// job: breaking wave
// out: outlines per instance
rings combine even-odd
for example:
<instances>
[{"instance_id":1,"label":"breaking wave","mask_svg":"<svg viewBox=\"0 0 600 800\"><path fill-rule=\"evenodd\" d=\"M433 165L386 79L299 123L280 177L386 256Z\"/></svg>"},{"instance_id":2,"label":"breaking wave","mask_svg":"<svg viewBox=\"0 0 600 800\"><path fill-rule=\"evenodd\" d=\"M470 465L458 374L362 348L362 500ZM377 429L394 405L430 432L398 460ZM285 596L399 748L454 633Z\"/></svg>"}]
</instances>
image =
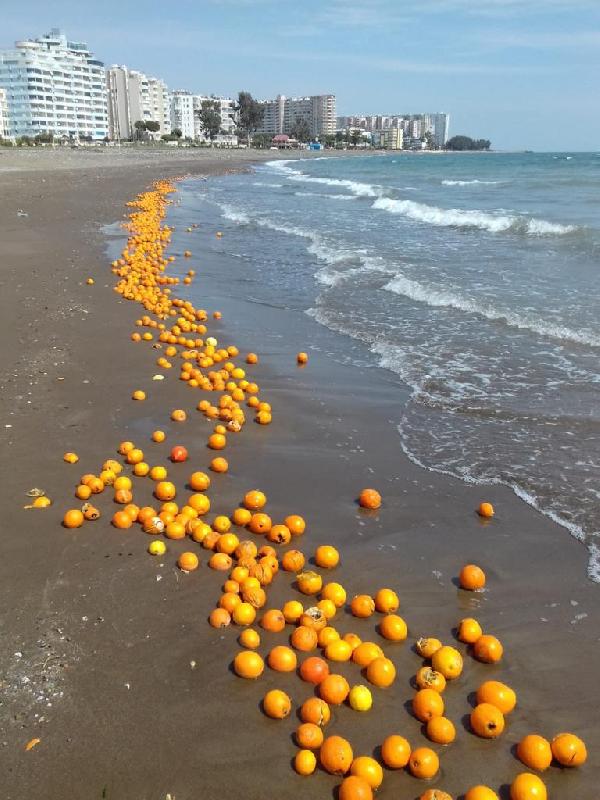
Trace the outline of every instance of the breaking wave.
<instances>
[{"instance_id":1,"label":"breaking wave","mask_svg":"<svg viewBox=\"0 0 600 800\"><path fill-rule=\"evenodd\" d=\"M451 308L474 314L494 322L500 322L512 327L525 330L529 330L545 337L596 347L600 347L600 338L591 332L584 330L575 330L563 325L554 324L533 316L522 316L510 311L504 311L484 302L476 301L445 290L439 290L425 285L401 275L396 275L383 289L433 307L440 308Z\"/></svg>"},{"instance_id":2,"label":"breaking wave","mask_svg":"<svg viewBox=\"0 0 600 800\"><path fill-rule=\"evenodd\" d=\"M576 230L576 226L559 224L537 219L505 214L495 215L476 210L446 209L406 200L400 200L384 197L380 197L373 202L373 208L395 214L402 215L414 220L441 227L475 228L489 231L493 233L508 231L533 235L562 235L570 233Z\"/></svg>"}]
</instances>

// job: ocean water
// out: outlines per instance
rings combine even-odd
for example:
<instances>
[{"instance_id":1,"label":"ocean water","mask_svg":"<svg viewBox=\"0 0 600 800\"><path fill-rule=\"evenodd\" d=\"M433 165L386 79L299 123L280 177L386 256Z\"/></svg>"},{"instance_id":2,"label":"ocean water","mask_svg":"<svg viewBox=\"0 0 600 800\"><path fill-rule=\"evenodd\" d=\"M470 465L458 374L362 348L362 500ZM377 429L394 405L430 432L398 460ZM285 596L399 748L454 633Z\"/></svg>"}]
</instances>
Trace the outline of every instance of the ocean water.
<instances>
[{"instance_id":1,"label":"ocean water","mask_svg":"<svg viewBox=\"0 0 600 800\"><path fill-rule=\"evenodd\" d=\"M222 244L230 255L243 259L261 283L327 328L362 342L371 362L396 373L410 387L410 401L398 404L398 448L419 465L470 481L507 483L520 497L560 523L590 549L589 577L600 582L600 154L389 154L378 156L270 162L249 174L235 175L196 184L186 202L210 203L227 232Z\"/></svg>"}]
</instances>

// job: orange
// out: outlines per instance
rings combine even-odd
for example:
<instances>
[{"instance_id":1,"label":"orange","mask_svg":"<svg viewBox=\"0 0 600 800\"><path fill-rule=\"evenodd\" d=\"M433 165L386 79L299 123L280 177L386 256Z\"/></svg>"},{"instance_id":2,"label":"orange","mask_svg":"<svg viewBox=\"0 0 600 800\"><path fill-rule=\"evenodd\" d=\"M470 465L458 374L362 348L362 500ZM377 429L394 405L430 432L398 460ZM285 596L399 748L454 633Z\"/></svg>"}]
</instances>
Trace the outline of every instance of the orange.
<instances>
[{"instance_id":1,"label":"orange","mask_svg":"<svg viewBox=\"0 0 600 800\"><path fill-rule=\"evenodd\" d=\"M498 795L491 789L483 785L477 785L469 789L466 794L464 800L499 800Z\"/></svg>"},{"instance_id":2,"label":"orange","mask_svg":"<svg viewBox=\"0 0 600 800\"><path fill-rule=\"evenodd\" d=\"M367 756L359 756L354 759L351 766L350 774L361 778L366 781L373 790L377 790L383 781L383 771L381 765L374 758Z\"/></svg>"},{"instance_id":3,"label":"orange","mask_svg":"<svg viewBox=\"0 0 600 800\"><path fill-rule=\"evenodd\" d=\"M530 773L521 773L515 779L511 785L510 790L510 796L511 800L547 800L547 791L545 786L539 777Z\"/></svg>"},{"instance_id":4,"label":"orange","mask_svg":"<svg viewBox=\"0 0 600 800\"><path fill-rule=\"evenodd\" d=\"M381 757L386 766L392 769L400 769L405 767L409 761L411 753L411 748L409 742L403 737L399 735L391 735L386 738L381 747Z\"/></svg>"},{"instance_id":5,"label":"orange","mask_svg":"<svg viewBox=\"0 0 600 800\"><path fill-rule=\"evenodd\" d=\"M436 753L428 747L422 747L415 750L411 753L408 765L411 773L414 777L422 779L428 779L434 777L439 770L439 759Z\"/></svg>"},{"instance_id":6,"label":"orange","mask_svg":"<svg viewBox=\"0 0 600 800\"><path fill-rule=\"evenodd\" d=\"M455 739L456 735L455 727L452 721L443 716L439 716L430 718L426 726L426 734L430 740L438 744L446 745L451 743Z\"/></svg>"},{"instance_id":7,"label":"orange","mask_svg":"<svg viewBox=\"0 0 600 800\"><path fill-rule=\"evenodd\" d=\"M275 689L267 692L263 699L263 709L266 715L275 719L282 719L288 716L291 710L291 701L288 695L284 692L280 690Z\"/></svg>"},{"instance_id":8,"label":"orange","mask_svg":"<svg viewBox=\"0 0 600 800\"><path fill-rule=\"evenodd\" d=\"M489 703L481 703L476 706L471 713L470 718L471 727L476 734L484 738L496 738L503 732L505 725L504 717L501 711L493 705Z\"/></svg>"},{"instance_id":9,"label":"orange","mask_svg":"<svg viewBox=\"0 0 600 800\"><path fill-rule=\"evenodd\" d=\"M490 518L494 516L494 508L492 504L488 502L481 502L478 508L478 513L481 517L486 518Z\"/></svg>"},{"instance_id":10,"label":"orange","mask_svg":"<svg viewBox=\"0 0 600 800\"><path fill-rule=\"evenodd\" d=\"M377 490L368 488L362 490L359 497L359 503L361 507L368 509L378 509L381 505L381 496Z\"/></svg>"},{"instance_id":11,"label":"orange","mask_svg":"<svg viewBox=\"0 0 600 800\"><path fill-rule=\"evenodd\" d=\"M302 535L305 530L306 524L304 520L301 516L297 515L290 515L285 518L284 523L290 531L292 535Z\"/></svg>"},{"instance_id":12,"label":"orange","mask_svg":"<svg viewBox=\"0 0 600 800\"><path fill-rule=\"evenodd\" d=\"M192 490L196 492L202 492L206 490L210 485L210 477L203 472L198 471L191 474L188 480L189 485Z\"/></svg>"},{"instance_id":13,"label":"orange","mask_svg":"<svg viewBox=\"0 0 600 800\"><path fill-rule=\"evenodd\" d=\"M317 548L314 556L316 565L323 568L333 568L338 565L340 558L339 552L333 547L329 545L322 545Z\"/></svg>"},{"instance_id":14,"label":"orange","mask_svg":"<svg viewBox=\"0 0 600 800\"><path fill-rule=\"evenodd\" d=\"M71 509L66 512L63 518L63 523L64 527L69 528L76 528L81 527L84 521L84 515L80 510L76 509Z\"/></svg>"},{"instance_id":15,"label":"orange","mask_svg":"<svg viewBox=\"0 0 600 800\"><path fill-rule=\"evenodd\" d=\"M503 647L500 641L495 636L484 634L473 644L473 653L476 659L485 663L495 663L501 660L503 653Z\"/></svg>"},{"instance_id":16,"label":"orange","mask_svg":"<svg viewBox=\"0 0 600 800\"><path fill-rule=\"evenodd\" d=\"M340 608L345 604L347 596L344 588L340 583L331 582L324 585L321 591L321 598L325 600L331 600L334 604L336 608Z\"/></svg>"},{"instance_id":17,"label":"orange","mask_svg":"<svg viewBox=\"0 0 600 800\"><path fill-rule=\"evenodd\" d=\"M350 688L348 682L342 675L331 673L324 678L319 685L319 696L324 700L331 705L341 705L349 694Z\"/></svg>"},{"instance_id":18,"label":"orange","mask_svg":"<svg viewBox=\"0 0 600 800\"><path fill-rule=\"evenodd\" d=\"M576 735L569 733L560 733L552 739L551 747L554 758L563 766L574 767L582 765L587 760L587 751L585 743Z\"/></svg>"},{"instance_id":19,"label":"orange","mask_svg":"<svg viewBox=\"0 0 600 800\"><path fill-rule=\"evenodd\" d=\"M373 792L368 782L359 776L351 775L344 779L340 785L338 793L338 800L372 800L373 796Z\"/></svg>"},{"instance_id":20,"label":"orange","mask_svg":"<svg viewBox=\"0 0 600 800\"><path fill-rule=\"evenodd\" d=\"M300 710L300 716L303 722L309 722L317 725L323 727L330 721L331 713L329 706L325 701L320 698L315 697L311 697L304 702Z\"/></svg>"},{"instance_id":21,"label":"orange","mask_svg":"<svg viewBox=\"0 0 600 800\"><path fill-rule=\"evenodd\" d=\"M422 722L426 722L434 717L441 717L444 713L444 702L440 693L432 689L427 688L418 690L412 699L412 709L415 717Z\"/></svg>"},{"instance_id":22,"label":"orange","mask_svg":"<svg viewBox=\"0 0 600 800\"><path fill-rule=\"evenodd\" d=\"M302 749L296 755L294 761L294 767L297 773L304 776L311 775L314 771L316 767L317 761L316 757L312 751L306 749Z\"/></svg>"},{"instance_id":23,"label":"orange","mask_svg":"<svg viewBox=\"0 0 600 800\"><path fill-rule=\"evenodd\" d=\"M240 652L235 656L233 664L235 673L241 677L252 679L259 677L262 673L264 669L264 664L263 660L259 654L253 651L245 650Z\"/></svg>"},{"instance_id":24,"label":"orange","mask_svg":"<svg viewBox=\"0 0 600 800\"><path fill-rule=\"evenodd\" d=\"M297 658L295 652L289 647L282 645L278 645L271 650L268 656L267 661L271 669L280 672L291 672L295 671L297 664Z\"/></svg>"},{"instance_id":25,"label":"orange","mask_svg":"<svg viewBox=\"0 0 600 800\"><path fill-rule=\"evenodd\" d=\"M323 742L324 736L321 728L316 724L309 722L304 722L296 729L295 736L296 744L302 748L314 750L319 748Z\"/></svg>"},{"instance_id":26,"label":"orange","mask_svg":"<svg viewBox=\"0 0 600 800\"><path fill-rule=\"evenodd\" d=\"M485 587L486 577L482 569L476 565L468 564L463 567L460 573L459 578L461 588L472 591L477 591L482 589Z\"/></svg>"},{"instance_id":27,"label":"orange","mask_svg":"<svg viewBox=\"0 0 600 800\"><path fill-rule=\"evenodd\" d=\"M385 657L380 656L371 661L366 668L366 676L369 681L378 687L386 688L392 685L396 676L396 670L392 661ZM346 645L351 649L350 645Z\"/></svg>"},{"instance_id":28,"label":"orange","mask_svg":"<svg viewBox=\"0 0 600 800\"><path fill-rule=\"evenodd\" d=\"M478 621L472 618L465 618L460 621L458 628L458 639L462 642L472 644L476 642L479 639L483 632L481 626Z\"/></svg>"},{"instance_id":29,"label":"orange","mask_svg":"<svg viewBox=\"0 0 600 800\"><path fill-rule=\"evenodd\" d=\"M250 490L244 497L244 506L251 511L257 511L261 509L266 505L267 499L266 495L261 490Z\"/></svg>"},{"instance_id":30,"label":"orange","mask_svg":"<svg viewBox=\"0 0 600 800\"><path fill-rule=\"evenodd\" d=\"M372 597L368 595L356 595L351 602L351 611L354 616L361 618L366 618L371 616L375 609L375 603Z\"/></svg>"},{"instance_id":31,"label":"orange","mask_svg":"<svg viewBox=\"0 0 600 800\"><path fill-rule=\"evenodd\" d=\"M383 588L378 590L375 596L375 607L378 612L387 614L395 612L398 608L400 603L398 596L394 591L388 588Z\"/></svg>"},{"instance_id":32,"label":"orange","mask_svg":"<svg viewBox=\"0 0 600 800\"><path fill-rule=\"evenodd\" d=\"M322 767L331 774L344 775L349 771L354 757L351 745L347 740L339 736L330 736L324 740L319 753L319 759Z\"/></svg>"},{"instance_id":33,"label":"orange","mask_svg":"<svg viewBox=\"0 0 600 800\"><path fill-rule=\"evenodd\" d=\"M505 684L494 680L482 683L477 690L477 703L490 703L495 706L504 714L510 713L515 707L517 700L514 690Z\"/></svg>"},{"instance_id":34,"label":"orange","mask_svg":"<svg viewBox=\"0 0 600 800\"><path fill-rule=\"evenodd\" d=\"M433 655L431 661L433 669L439 672L448 680L452 680L459 677L463 668L463 660L459 651L450 646L441 646Z\"/></svg>"},{"instance_id":35,"label":"orange","mask_svg":"<svg viewBox=\"0 0 600 800\"><path fill-rule=\"evenodd\" d=\"M362 667L366 667L375 659L379 657L383 657L383 652L379 646L375 643L366 641L367 642L362 642L353 650L352 659L357 664Z\"/></svg>"},{"instance_id":36,"label":"orange","mask_svg":"<svg viewBox=\"0 0 600 800\"><path fill-rule=\"evenodd\" d=\"M379 626L379 633L385 638L392 641L403 641L407 638L408 632L406 622L399 616L395 614L389 614L384 616Z\"/></svg>"},{"instance_id":37,"label":"orange","mask_svg":"<svg viewBox=\"0 0 600 800\"><path fill-rule=\"evenodd\" d=\"M550 765L553 757L550 743L544 738L536 734L529 734L520 741L517 747L517 757L528 767L540 771L546 770Z\"/></svg>"}]
</instances>

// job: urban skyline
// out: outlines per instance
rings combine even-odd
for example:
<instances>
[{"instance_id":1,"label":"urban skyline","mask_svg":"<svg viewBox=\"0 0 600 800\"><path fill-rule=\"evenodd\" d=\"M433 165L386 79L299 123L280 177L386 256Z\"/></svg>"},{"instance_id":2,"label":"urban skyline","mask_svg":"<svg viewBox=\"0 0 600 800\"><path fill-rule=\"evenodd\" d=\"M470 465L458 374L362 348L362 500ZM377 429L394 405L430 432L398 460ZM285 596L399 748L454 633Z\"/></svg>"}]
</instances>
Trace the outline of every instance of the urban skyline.
<instances>
[{"instance_id":1,"label":"urban skyline","mask_svg":"<svg viewBox=\"0 0 600 800\"><path fill-rule=\"evenodd\" d=\"M76 4L67 0L57 0L52 5L32 0L25 7L12 4L3 9L0 46L7 47L16 39L61 25L73 39L87 40L107 65L124 62L150 75L160 75L169 86L231 96L245 83L257 97L274 98L278 92L296 96L336 92L338 114L378 114L396 110L443 109L451 111L453 131L492 139L497 149L596 150L600 125L600 106L593 102L600 73L600 6L590 0L481 0L477 3L455 0L408 0L399 6L391 0L331 0L325 5L314 0L295 5L267 0L203 0L143 8L107 0L102 5ZM565 141L564 120L578 119Z\"/></svg>"},{"instance_id":2,"label":"urban skyline","mask_svg":"<svg viewBox=\"0 0 600 800\"><path fill-rule=\"evenodd\" d=\"M217 140L218 144L237 145L237 122L235 101L228 97L194 94L186 89L170 90L165 81L125 65L114 64L108 67L94 55L87 43L70 40L63 31L54 27L50 32L32 39L18 39L12 48L0 50L0 134L14 140L42 135L52 138L87 141L137 139L142 134L158 139ZM334 94L287 97L280 94L273 100L260 100L264 116L254 133L268 136L289 135L303 141L332 138L340 129L346 132L353 128L375 134L391 128L401 129L401 135L366 137L370 143L401 150L404 141L411 150L427 147L443 148L448 138L449 115L442 113L404 116L336 117L336 98ZM216 128L208 132L201 117L205 106L217 113Z\"/></svg>"}]
</instances>

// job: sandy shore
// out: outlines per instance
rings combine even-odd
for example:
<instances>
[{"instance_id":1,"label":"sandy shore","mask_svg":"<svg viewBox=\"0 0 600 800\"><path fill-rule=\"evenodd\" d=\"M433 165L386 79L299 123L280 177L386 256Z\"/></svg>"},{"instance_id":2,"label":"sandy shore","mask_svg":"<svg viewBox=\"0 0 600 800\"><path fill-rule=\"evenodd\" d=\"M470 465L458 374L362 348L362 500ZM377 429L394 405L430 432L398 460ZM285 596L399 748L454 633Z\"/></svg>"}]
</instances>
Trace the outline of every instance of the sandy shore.
<instances>
[{"instance_id":1,"label":"sandy shore","mask_svg":"<svg viewBox=\"0 0 600 800\"><path fill-rule=\"evenodd\" d=\"M283 687L298 704L310 693L296 677L266 671L258 686L238 679L227 668L237 649L235 630L215 631L205 621L219 594L221 577L205 568L185 577L174 566L177 542L159 563L146 554L147 536L116 531L109 526L110 498L101 498L104 520L71 533L59 525L78 477L113 455L120 439L146 442L153 427L165 428L169 445L154 445L152 459L161 464L178 436L190 451L190 463L172 468L176 482L209 462L205 442L212 425L197 414L179 429L167 420L171 407L193 408L198 398L180 381L151 382L157 351L128 340L140 308L114 295L102 228L124 215L124 203L154 179L182 173L208 175L246 167L257 154L205 153L190 161L168 153L154 160L90 163L86 154L25 153L0 154L0 267L2 282L1 418L5 471L2 489L5 513L0 579L3 648L0 654L3 796L10 800L49 798L151 800L205 798L331 797L336 781L321 771L308 780L292 773L294 716L281 723L264 719L257 707L266 688ZM442 772L434 783L457 796L475 782L504 788L522 768L510 749L527 732L548 736L572 729L587 741L590 758L583 770L550 769L544 776L551 798L595 799L600 737L594 711L600 702L597 673L600 635L598 588L585 580L586 552L562 530L526 506L504 487L472 487L419 469L404 459L388 422L403 386L384 370L362 370L342 364L340 340L299 313L248 303L237 264L202 256L215 230L201 228L191 239L177 233L172 250L176 256L190 245L204 307L223 311L223 320L210 328L220 341L260 352L261 362L254 373L276 414L269 429L250 424L227 450L231 472L215 480L214 513L230 513L248 488L264 487L274 519L300 512L309 526L301 547L308 555L320 542L338 546L344 561L334 574L351 595L390 585L398 591L411 636L406 644L384 645L400 675L392 688L376 692L374 710L359 717L346 706L335 710L329 731L349 737L357 753L369 754L389 733L402 733L415 745L428 742L405 707L413 692L409 680L421 663L410 647L416 636L433 635L453 643L451 631L461 617L472 613L505 643L503 664L490 668L467 658L462 679L446 693L447 715L457 723L458 740L441 754ZM479 740L464 729L470 694L488 677L506 681L518 692L519 703L500 742ZM488 575L488 591L475 597L456 589L454 578L465 562L481 563ZM409 775L386 773L378 798L416 798L426 787ZM381 489L385 504L376 516L361 515L352 500L368 483ZM28 488L42 486L55 503L46 511L23 511ZM340 613L337 628L375 639L372 623ZM473 512L483 495L497 506L497 518L484 526ZM292 594L287 579L277 580L268 602L275 607ZM293 357L300 348L312 352L309 366L299 372ZM61 461L64 450L78 451L82 460L72 468ZM149 392L143 407L129 400L134 387ZM355 665L342 664L339 671L360 682ZM261 653L282 638L265 634ZM42 740L30 753L23 746L34 736Z\"/></svg>"}]
</instances>

